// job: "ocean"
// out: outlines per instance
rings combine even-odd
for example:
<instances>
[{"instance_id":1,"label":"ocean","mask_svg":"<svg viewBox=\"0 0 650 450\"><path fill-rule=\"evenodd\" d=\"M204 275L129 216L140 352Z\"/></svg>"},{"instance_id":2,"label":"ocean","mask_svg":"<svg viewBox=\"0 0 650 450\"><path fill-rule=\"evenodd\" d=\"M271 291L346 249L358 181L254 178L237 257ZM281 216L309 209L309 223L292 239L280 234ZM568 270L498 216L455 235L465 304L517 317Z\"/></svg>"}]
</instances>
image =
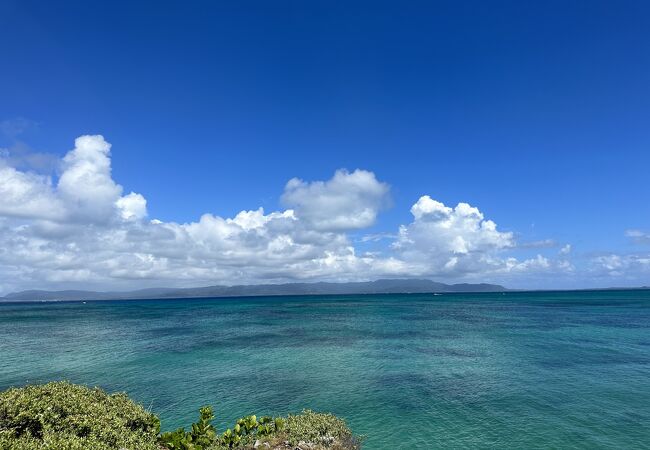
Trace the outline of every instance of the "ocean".
<instances>
[{"instance_id":1,"label":"ocean","mask_svg":"<svg viewBox=\"0 0 650 450\"><path fill-rule=\"evenodd\" d=\"M625 449L650 447L650 291L523 292L427 295L423 294L116 301L0 304L0 388L64 379L113 391L124 391L160 416L164 431L191 424L201 405L213 404L220 432L241 416L253 413L280 415L307 409L331 412L345 419L356 434L366 435L364 449L503 448L600 448Z\"/></svg>"}]
</instances>

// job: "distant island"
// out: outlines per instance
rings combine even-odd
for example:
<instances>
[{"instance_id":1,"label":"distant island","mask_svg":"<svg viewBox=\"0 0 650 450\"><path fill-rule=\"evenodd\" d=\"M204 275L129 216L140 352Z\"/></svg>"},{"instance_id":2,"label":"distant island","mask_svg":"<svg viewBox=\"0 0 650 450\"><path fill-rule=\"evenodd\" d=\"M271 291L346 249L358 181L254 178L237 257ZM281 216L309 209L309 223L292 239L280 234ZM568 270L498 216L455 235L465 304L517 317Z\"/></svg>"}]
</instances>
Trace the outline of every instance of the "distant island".
<instances>
[{"instance_id":1,"label":"distant island","mask_svg":"<svg viewBox=\"0 0 650 450\"><path fill-rule=\"evenodd\" d=\"M153 288L130 291L104 292L77 290L50 291L44 290L29 290L13 293L0 297L0 301L72 301L95 300L117 300L191 298L266 296L324 295L425 293L500 292L509 290L501 285L483 283L477 284L462 283L458 284L445 284L426 279L381 279L376 281L360 282L345 282L341 283L327 282L245 285L225 286L219 285L194 288Z\"/></svg>"}]
</instances>

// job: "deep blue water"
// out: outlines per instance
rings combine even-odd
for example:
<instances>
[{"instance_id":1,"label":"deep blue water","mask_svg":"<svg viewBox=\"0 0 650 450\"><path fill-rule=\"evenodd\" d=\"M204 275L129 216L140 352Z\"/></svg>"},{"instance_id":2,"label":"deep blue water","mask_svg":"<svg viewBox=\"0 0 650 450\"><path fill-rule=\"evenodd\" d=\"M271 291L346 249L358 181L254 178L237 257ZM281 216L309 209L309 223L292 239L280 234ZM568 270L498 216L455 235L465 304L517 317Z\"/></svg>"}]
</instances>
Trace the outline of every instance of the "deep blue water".
<instances>
[{"instance_id":1,"label":"deep blue water","mask_svg":"<svg viewBox=\"0 0 650 450\"><path fill-rule=\"evenodd\" d=\"M126 392L161 416L164 430L191 423L202 404L214 405L220 430L244 414L284 414L308 408L332 412L346 419L355 433L367 435L365 449L460 448L650 448L650 291L595 291L480 294L343 296L56 303L0 304L0 388L61 379Z\"/></svg>"}]
</instances>

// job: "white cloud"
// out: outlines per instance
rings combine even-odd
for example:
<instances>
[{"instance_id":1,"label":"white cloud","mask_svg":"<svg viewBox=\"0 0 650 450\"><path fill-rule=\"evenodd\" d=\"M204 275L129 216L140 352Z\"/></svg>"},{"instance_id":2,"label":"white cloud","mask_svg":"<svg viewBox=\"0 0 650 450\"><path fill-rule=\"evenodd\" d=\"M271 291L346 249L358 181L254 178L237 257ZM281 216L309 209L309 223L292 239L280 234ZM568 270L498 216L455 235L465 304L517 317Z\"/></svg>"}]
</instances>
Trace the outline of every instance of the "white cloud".
<instances>
[{"instance_id":1,"label":"white cloud","mask_svg":"<svg viewBox=\"0 0 650 450\"><path fill-rule=\"evenodd\" d=\"M7 165L0 159L0 215L9 217L40 218L54 220L61 220L64 216L63 205L53 191L51 178L33 173L23 172Z\"/></svg>"},{"instance_id":2,"label":"white cloud","mask_svg":"<svg viewBox=\"0 0 650 450\"><path fill-rule=\"evenodd\" d=\"M639 230L627 230L625 234L626 234L626 236L632 239L635 243L642 244L650 244L650 232L646 232Z\"/></svg>"},{"instance_id":3,"label":"white cloud","mask_svg":"<svg viewBox=\"0 0 650 450\"><path fill-rule=\"evenodd\" d=\"M378 213L386 204L388 200L389 186L377 180L374 173L358 169L351 173L344 170L338 170L332 179L326 181L306 182L297 178L291 179L286 185L282 200L285 205L294 209L300 219L309 222L314 229L333 231L341 231L365 228L374 224Z\"/></svg>"},{"instance_id":4,"label":"white cloud","mask_svg":"<svg viewBox=\"0 0 650 450\"><path fill-rule=\"evenodd\" d=\"M639 279L643 281L647 284L647 277L650 276L650 255L646 254L616 254L612 253L603 255L596 256L591 259L591 271L596 275L606 275L612 277L621 277L629 279Z\"/></svg>"},{"instance_id":5,"label":"white cloud","mask_svg":"<svg viewBox=\"0 0 650 450\"><path fill-rule=\"evenodd\" d=\"M75 140L75 148L66 155L63 160L63 172L58 182L57 191L68 207L68 214L74 219L88 220L95 222L108 220L114 215L116 204L120 199L122 188L111 179L110 146L102 136L81 136Z\"/></svg>"},{"instance_id":6,"label":"white cloud","mask_svg":"<svg viewBox=\"0 0 650 450\"><path fill-rule=\"evenodd\" d=\"M81 136L75 140L75 148L66 154L61 163L62 172L55 187L50 177L27 171L22 171L10 166L8 161L0 159L0 214L4 216L47 220L63 223L105 223L117 217L129 219L146 217L146 202L141 195L132 193L122 198L122 187L114 182L111 175L110 146L102 136ZM121 211L118 216L115 211Z\"/></svg>"},{"instance_id":7,"label":"white cloud","mask_svg":"<svg viewBox=\"0 0 650 450\"><path fill-rule=\"evenodd\" d=\"M540 240L525 242L521 242L517 244L517 248L548 248L557 247L558 243L552 239L544 239Z\"/></svg>"},{"instance_id":8,"label":"white cloud","mask_svg":"<svg viewBox=\"0 0 650 450\"><path fill-rule=\"evenodd\" d=\"M339 228L356 228L372 222L388 191L387 185L378 182L373 173L362 171L348 172L338 171L330 181L310 183L293 180L287 186L287 202L295 204L301 216L293 209L266 214L262 208L241 212L231 219L205 213L197 222L181 224L156 220L144 221L147 215L146 198L134 192L122 196L122 187L111 178L110 145L100 136L82 136L75 141L75 147L63 158L61 176L56 184L48 177L19 170L4 163L0 168L0 291L25 288L73 285L96 286L134 286L133 281L172 284L185 281L190 284L248 282L311 278L355 278L360 273L372 273L374 267L391 267L396 265L389 260L380 262L357 256L346 235ZM330 209L332 221L316 210L316 206ZM347 188L351 198L345 198Z\"/></svg>"},{"instance_id":9,"label":"white cloud","mask_svg":"<svg viewBox=\"0 0 650 450\"><path fill-rule=\"evenodd\" d=\"M7 160L0 163L0 292L33 288L71 288L124 289L156 285L195 285L273 282L296 280L355 280L394 276L431 276L445 281L468 280L493 281L524 273L544 273L567 269L568 261L553 261L541 256L520 260L507 253L515 248L514 233L501 231L475 207L462 202L452 209L426 195L422 197L411 207L413 222L399 227L398 233L374 233L353 243L347 233L372 226L389 199L389 185L378 180L372 172L338 170L330 180L308 182L294 178L288 182L281 200L289 209L267 213L262 208L242 211L230 219L207 213L190 223L163 222L157 219L147 220L147 202L144 196L133 192L123 195L123 189L111 176L110 146L102 136L82 136L75 141L75 147L60 162L62 171L58 180L11 166ZM354 245L385 240L394 241L380 250L359 253Z\"/></svg>"},{"instance_id":10,"label":"white cloud","mask_svg":"<svg viewBox=\"0 0 650 450\"><path fill-rule=\"evenodd\" d=\"M35 170L41 173L53 173L57 167L59 161L56 155L35 151L21 141L13 143L10 147L4 148L0 148L0 160L5 165L20 169L24 169Z\"/></svg>"},{"instance_id":11,"label":"white cloud","mask_svg":"<svg viewBox=\"0 0 650 450\"><path fill-rule=\"evenodd\" d=\"M370 234L362 236L359 241L362 242L379 242L383 240L395 240L398 236L397 234L389 233L372 233L374 234Z\"/></svg>"},{"instance_id":12,"label":"white cloud","mask_svg":"<svg viewBox=\"0 0 650 450\"><path fill-rule=\"evenodd\" d=\"M509 232L500 232L493 221L484 219L483 213L466 203L460 203L454 208L448 207L425 194L410 208L414 218L412 224L400 226L398 239L393 243L393 247L404 260L411 262L420 267L420 272L434 275L445 274L458 274L496 269L505 265L504 261L494 257L494 253L513 247L515 243L513 234Z\"/></svg>"},{"instance_id":13,"label":"white cloud","mask_svg":"<svg viewBox=\"0 0 650 450\"><path fill-rule=\"evenodd\" d=\"M566 244L560 249L559 254L562 255L567 255L571 253L572 249L572 248L571 244Z\"/></svg>"},{"instance_id":14,"label":"white cloud","mask_svg":"<svg viewBox=\"0 0 650 450\"><path fill-rule=\"evenodd\" d=\"M131 193L118 199L115 204L119 211L121 218L125 220L138 220L147 216L146 199L140 194L132 192Z\"/></svg>"}]
</instances>

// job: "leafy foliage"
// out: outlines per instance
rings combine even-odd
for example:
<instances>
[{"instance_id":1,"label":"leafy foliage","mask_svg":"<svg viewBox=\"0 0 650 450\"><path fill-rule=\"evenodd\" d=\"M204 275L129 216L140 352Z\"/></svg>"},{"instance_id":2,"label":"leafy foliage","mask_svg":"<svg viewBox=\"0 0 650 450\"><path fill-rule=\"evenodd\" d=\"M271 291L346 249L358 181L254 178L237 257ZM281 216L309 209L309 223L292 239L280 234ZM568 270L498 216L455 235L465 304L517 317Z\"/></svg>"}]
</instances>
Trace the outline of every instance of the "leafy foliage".
<instances>
[{"instance_id":1,"label":"leafy foliage","mask_svg":"<svg viewBox=\"0 0 650 450\"><path fill-rule=\"evenodd\" d=\"M10 389L0 393L0 448L22 450L44 449L48 450L117 449L158 450L156 438L160 428L160 423L157 417L129 399L125 394L109 394L97 388L93 389L64 382L53 382L47 384Z\"/></svg>"},{"instance_id":2,"label":"leafy foliage","mask_svg":"<svg viewBox=\"0 0 650 450\"><path fill-rule=\"evenodd\" d=\"M359 443L343 420L331 414L317 413L310 410L304 410L300 415L289 415L286 420L286 430L287 440L293 445L297 445L300 441L309 442L327 447L336 442L341 442L346 443L352 448L357 448Z\"/></svg>"},{"instance_id":3,"label":"leafy foliage","mask_svg":"<svg viewBox=\"0 0 650 450\"><path fill-rule=\"evenodd\" d=\"M272 419L274 418L267 416L265 416L260 419L257 429L257 435L262 437L271 435L273 432L282 430L283 426L283 419L279 418Z\"/></svg>"},{"instance_id":4,"label":"leafy foliage","mask_svg":"<svg viewBox=\"0 0 650 450\"><path fill-rule=\"evenodd\" d=\"M223 447L230 448L235 448L244 446L260 438L264 438L273 435L282 429L282 419L265 416L258 421L256 415L252 415L241 418L237 420L235 426L231 429L227 429L221 437L219 444Z\"/></svg>"},{"instance_id":5,"label":"leafy foliage","mask_svg":"<svg viewBox=\"0 0 650 450\"><path fill-rule=\"evenodd\" d=\"M190 432L186 432L183 427L174 431L163 433L160 438L160 443L171 450L203 450L214 444L217 439L216 431L211 422L214 418L212 407L206 406L199 409L199 421L193 424Z\"/></svg>"},{"instance_id":6,"label":"leafy foliage","mask_svg":"<svg viewBox=\"0 0 650 450\"><path fill-rule=\"evenodd\" d=\"M252 449L257 441L268 443L274 448L286 448L286 443L296 445L302 441L311 443L313 449L356 450L360 446L343 421L330 414L319 414L308 410L299 415L291 415L286 418L264 416L259 419L254 415L243 417L237 420L234 426L220 435L212 424L215 417L210 406L200 408L198 421L187 431L183 428L160 434L160 423L157 417L129 399L125 394L108 394L97 387L92 389L64 382L55 382L47 384L8 390L0 393L0 450L107 450L111 449L130 450L201 450Z\"/></svg>"}]
</instances>

